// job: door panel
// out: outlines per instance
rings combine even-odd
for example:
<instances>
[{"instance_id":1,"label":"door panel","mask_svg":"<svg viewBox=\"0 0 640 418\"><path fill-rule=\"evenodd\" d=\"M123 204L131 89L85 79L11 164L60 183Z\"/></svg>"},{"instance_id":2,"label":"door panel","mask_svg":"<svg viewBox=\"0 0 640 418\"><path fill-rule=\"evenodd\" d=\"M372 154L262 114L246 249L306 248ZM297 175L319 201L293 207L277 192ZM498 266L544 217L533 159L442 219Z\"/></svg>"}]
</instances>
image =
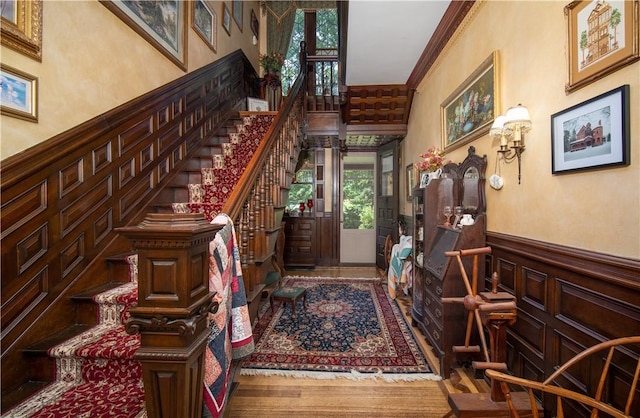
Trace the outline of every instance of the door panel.
<instances>
[{"instance_id":1,"label":"door panel","mask_svg":"<svg viewBox=\"0 0 640 418\"><path fill-rule=\"evenodd\" d=\"M379 185L376 200L376 264L381 270L385 268L384 246L387 235L392 235L394 242L398 240L397 222L399 211L399 186L398 141L393 141L379 148L377 154L377 176Z\"/></svg>"}]
</instances>

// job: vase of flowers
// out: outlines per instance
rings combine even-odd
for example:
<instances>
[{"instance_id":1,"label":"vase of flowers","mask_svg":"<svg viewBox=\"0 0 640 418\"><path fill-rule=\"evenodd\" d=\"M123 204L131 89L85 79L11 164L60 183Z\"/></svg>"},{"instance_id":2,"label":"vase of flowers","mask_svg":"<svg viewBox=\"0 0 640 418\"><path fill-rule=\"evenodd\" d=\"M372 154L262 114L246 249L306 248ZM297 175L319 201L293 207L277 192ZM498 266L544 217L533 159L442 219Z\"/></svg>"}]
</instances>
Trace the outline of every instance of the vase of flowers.
<instances>
[{"instance_id":1,"label":"vase of flowers","mask_svg":"<svg viewBox=\"0 0 640 418\"><path fill-rule=\"evenodd\" d=\"M420 183L421 187L424 187L430 183L434 179L439 178L442 172L442 167L449 162L444 160L444 151L432 145L425 153L419 154L422 160L414 164L420 174Z\"/></svg>"},{"instance_id":2,"label":"vase of flowers","mask_svg":"<svg viewBox=\"0 0 640 418\"><path fill-rule=\"evenodd\" d=\"M281 69L284 63L284 58L282 54L272 51L270 54L261 55L259 60L262 67L265 73L273 76L277 74Z\"/></svg>"}]
</instances>

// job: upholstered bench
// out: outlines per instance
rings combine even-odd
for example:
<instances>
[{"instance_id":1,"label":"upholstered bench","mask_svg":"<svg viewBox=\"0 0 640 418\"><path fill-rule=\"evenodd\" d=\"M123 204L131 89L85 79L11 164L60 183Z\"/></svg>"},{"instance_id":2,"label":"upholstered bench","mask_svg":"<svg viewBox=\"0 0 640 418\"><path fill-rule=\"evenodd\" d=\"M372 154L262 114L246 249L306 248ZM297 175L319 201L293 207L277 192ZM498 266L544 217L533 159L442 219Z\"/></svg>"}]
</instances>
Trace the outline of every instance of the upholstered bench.
<instances>
[{"instance_id":1,"label":"upholstered bench","mask_svg":"<svg viewBox=\"0 0 640 418\"><path fill-rule=\"evenodd\" d=\"M270 305L272 313L274 309L273 304L274 300L281 301L285 304L288 302L291 304L292 318L295 318L295 314L296 304L299 298L303 298L303 306L306 310L307 305L306 302L306 297L307 289L303 287L282 286L276 289L271 293L270 298Z\"/></svg>"}]
</instances>

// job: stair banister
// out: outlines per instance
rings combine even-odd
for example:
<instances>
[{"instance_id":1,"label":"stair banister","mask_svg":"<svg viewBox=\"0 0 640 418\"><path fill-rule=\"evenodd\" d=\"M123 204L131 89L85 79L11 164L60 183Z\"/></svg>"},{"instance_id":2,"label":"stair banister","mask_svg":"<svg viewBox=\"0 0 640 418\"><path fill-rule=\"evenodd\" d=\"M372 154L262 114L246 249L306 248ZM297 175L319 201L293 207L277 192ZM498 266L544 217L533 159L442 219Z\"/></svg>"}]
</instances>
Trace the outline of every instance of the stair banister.
<instances>
[{"instance_id":1,"label":"stair banister","mask_svg":"<svg viewBox=\"0 0 640 418\"><path fill-rule=\"evenodd\" d=\"M239 245L245 286L250 301L260 289L264 273L258 266L271 258L276 243L267 237L266 230L279 227L273 214L273 205L285 203L273 198L278 193L274 189L289 185L286 175L295 166L300 146L300 137L304 116L304 99L306 92L307 79L306 52L304 43L302 43L300 57L303 70L289 91L272 124L265 135L244 172L221 210L232 219L238 230L237 235L241 241Z\"/></svg>"}]
</instances>

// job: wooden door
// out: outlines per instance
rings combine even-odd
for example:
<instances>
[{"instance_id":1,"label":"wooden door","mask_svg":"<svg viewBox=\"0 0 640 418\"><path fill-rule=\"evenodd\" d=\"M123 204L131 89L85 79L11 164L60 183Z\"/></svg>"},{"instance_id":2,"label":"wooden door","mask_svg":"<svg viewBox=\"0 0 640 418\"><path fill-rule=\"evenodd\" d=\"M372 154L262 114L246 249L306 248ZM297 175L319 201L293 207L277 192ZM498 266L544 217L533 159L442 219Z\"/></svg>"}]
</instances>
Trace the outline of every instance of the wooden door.
<instances>
[{"instance_id":1,"label":"wooden door","mask_svg":"<svg viewBox=\"0 0 640 418\"><path fill-rule=\"evenodd\" d=\"M394 242L398 241L398 232L397 223L399 211L399 142L396 140L380 147L377 152L377 179L378 183L376 201L376 264L381 270L385 268L384 246L387 235L392 235Z\"/></svg>"}]
</instances>

